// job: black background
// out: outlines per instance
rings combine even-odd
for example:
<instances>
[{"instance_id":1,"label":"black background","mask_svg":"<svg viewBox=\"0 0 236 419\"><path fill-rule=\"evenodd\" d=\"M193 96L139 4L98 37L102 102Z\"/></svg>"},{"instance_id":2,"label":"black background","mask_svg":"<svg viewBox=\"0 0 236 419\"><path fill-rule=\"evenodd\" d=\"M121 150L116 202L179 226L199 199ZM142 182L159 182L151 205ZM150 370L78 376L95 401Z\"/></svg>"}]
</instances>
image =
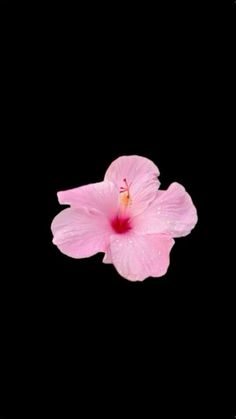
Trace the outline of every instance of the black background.
<instances>
[{"instance_id":1,"label":"black background","mask_svg":"<svg viewBox=\"0 0 236 419\"><path fill-rule=\"evenodd\" d=\"M145 7L105 9L92 7L88 12L68 10L31 10L31 19L25 19L10 39L5 34L6 72L2 82L7 87L6 108L12 117L5 134L4 155L7 199L13 203L3 210L13 223L13 231L8 234L9 245L5 260L6 266L1 283L3 350L1 365L7 369L6 379L2 379L6 418L15 410L17 415L52 415L59 411L81 413L82 409L106 412L131 411L149 408L158 416L162 404L166 416L171 410L177 416L186 414L213 417L221 410L224 418L233 416L235 405L235 288L234 271L230 269L231 249L228 237L232 215L229 180L233 177L232 141L235 136L234 89L235 3L225 5L169 3L154 11ZM51 242L50 223L60 209L55 192L101 180L109 165L117 156L137 154L151 158L160 169L161 188L166 189L174 180L185 186L198 210L199 220L191 235L177 240L172 252L169 270L162 279L150 278L141 283L132 283L120 277L112 265L102 265L102 253L88 259L76 260L63 256Z\"/></svg>"}]
</instances>

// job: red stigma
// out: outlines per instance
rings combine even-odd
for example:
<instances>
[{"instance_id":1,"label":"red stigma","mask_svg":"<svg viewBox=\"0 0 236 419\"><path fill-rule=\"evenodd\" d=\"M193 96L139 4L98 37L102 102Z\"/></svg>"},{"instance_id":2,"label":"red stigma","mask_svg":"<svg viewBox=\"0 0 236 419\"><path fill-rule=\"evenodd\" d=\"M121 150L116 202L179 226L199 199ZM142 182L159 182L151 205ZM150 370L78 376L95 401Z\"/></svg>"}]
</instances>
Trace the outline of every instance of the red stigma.
<instances>
[{"instance_id":1,"label":"red stigma","mask_svg":"<svg viewBox=\"0 0 236 419\"><path fill-rule=\"evenodd\" d=\"M120 193L127 192L127 196L129 199L129 186L127 182L126 178L124 178L123 181L125 185L126 186L121 186L120 189Z\"/></svg>"},{"instance_id":2,"label":"red stigma","mask_svg":"<svg viewBox=\"0 0 236 419\"><path fill-rule=\"evenodd\" d=\"M113 228L116 233L121 234L126 232L130 230L131 229L130 222L129 218L121 218L118 216L117 216L112 220L111 224Z\"/></svg>"}]
</instances>

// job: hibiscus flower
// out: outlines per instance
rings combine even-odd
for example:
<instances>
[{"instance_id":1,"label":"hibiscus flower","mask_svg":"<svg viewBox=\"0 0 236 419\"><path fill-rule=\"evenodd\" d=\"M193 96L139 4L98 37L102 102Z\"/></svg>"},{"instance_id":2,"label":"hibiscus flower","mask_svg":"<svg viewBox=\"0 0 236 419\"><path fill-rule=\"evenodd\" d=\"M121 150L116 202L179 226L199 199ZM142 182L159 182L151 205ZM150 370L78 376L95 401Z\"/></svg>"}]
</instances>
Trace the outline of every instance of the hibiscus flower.
<instances>
[{"instance_id":1,"label":"hibiscus flower","mask_svg":"<svg viewBox=\"0 0 236 419\"><path fill-rule=\"evenodd\" d=\"M188 235L197 222L197 213L191 198L182 185L176 182L171 184L167 190L159 190L160 183L158 179L159 171L156 165L145 157L134 155L120 157L111 163L102 182L95 183L64 191L58 193L59 202L70 206L59 213L52 222L53 242L64 254L74 258L82 258L89 257L99 252L105 252L103 262L113 264L121 276L132 281L141 281L148 277L159 277L164 275L168 269L170 252L174 244L174 238Z\"/></svg>"}]
</instances>

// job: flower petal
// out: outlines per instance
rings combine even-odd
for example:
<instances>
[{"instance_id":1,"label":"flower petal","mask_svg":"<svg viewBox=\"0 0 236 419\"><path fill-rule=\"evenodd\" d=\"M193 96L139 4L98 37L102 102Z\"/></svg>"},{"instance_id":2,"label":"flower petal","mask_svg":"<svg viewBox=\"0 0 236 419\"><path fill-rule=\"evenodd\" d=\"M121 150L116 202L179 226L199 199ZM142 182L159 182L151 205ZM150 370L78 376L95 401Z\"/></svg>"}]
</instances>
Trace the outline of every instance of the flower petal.
<instances>
[{"instance_id":1,"label":"flower petal","mask_svg":"<svg viewBox=\"0 0 236 419\"><path fill-rule=\"evenodd\" d=\"M104 264L111 264L113 263L112 260L110 248L109 246L104 256L103 261Z\"/></svg>"},{"instance_id":2,"label":"flower petal","mask_svg":"<svg viewBox=\"0 0 236 419\"><path fill-rule=\"evenodd\" d=\"M111 237L110 251L111 251L112 262L121 276L132 281L141 281L150 276L157 277L163 276L167 271L169 264L169 253L174 243L173 239L166 235L150 234L152 235L138 235L131 233L132 234L120 235L121 236L115 235Z\"/></svg>"},{"instance_id":3,"label":"flower petal","mask_svg":"<svg viewBox=\"0 0 236 419\"><path fill-rule=\"evenodd\" d=\"M160 173L158 168L152 161L147 158L136 155L132 155L130 156L122 156L113 161L107 170L105 176L105 180L111 181L116 184L119 189L122 184L124 178L126 178L128 183L132 183L140 182L140 178L144 177L150 179L155 179L156 181Z\"/></svg>"},{"instance_id":4,"label":"flower petal","mask_svg":"<svg viewBox=\"0 0 236 419\"><path fill-rule=\"evenodd\" d=\"M82 258L91 256L99 252L106 252L109 242L110 235L114 233L107 218L103 214L97 213L92 213L84 208L79 209L75 208L67 208L59 213L53 220L51 227L54 236L53 243L59 248L62 253L74 258Z\"/></svg>"},{"instance_id":5,"label":"flower petal","mask_svg":"<svg viewBox=\"0 0 236 419\"><path fill-rule=\"evenodd\" d=\"M86 185L76 188L59 192L57 193L60 204L67 204L73 207L78 208L85 207L96 213L97 212L105 214L108 216L113 216L117 212L119 203L119 194L115 186L112 182L106 181Z\"/></svg>"},{"instance_id":6,"label":"flower petal","mask_svg":"<svg viewBox=\"0 0 236 419\"><path fill-rule=\"evenodd\" d=\"M134 230L142 234L149 233L165 233L169 234L173 237L187 236L197 223L197 212L189 194L188 194L183 186L175 182L171 184L166 191L158 191L162 192L143 214L137 216L133 221Z\"/></svg>"},{"instance_id":7,"label":"flower petal","mask_svg":"<svg viewBox=\"0 0 236 419\"><path fill-rule=\"evenodd\" d=\"M105 179L113 182L119 191L123 188L128 188L130 199L126 197L122 197L122 192L120 202L125 204L127 212L131 212L133 216L143 212L147 207L156 197L160 183L158 179L159 171L156 165L150 160L144 157L135 155L131 156L122 156L115 160L109 167L105 175Z\"/></svg>"}]
</instances>

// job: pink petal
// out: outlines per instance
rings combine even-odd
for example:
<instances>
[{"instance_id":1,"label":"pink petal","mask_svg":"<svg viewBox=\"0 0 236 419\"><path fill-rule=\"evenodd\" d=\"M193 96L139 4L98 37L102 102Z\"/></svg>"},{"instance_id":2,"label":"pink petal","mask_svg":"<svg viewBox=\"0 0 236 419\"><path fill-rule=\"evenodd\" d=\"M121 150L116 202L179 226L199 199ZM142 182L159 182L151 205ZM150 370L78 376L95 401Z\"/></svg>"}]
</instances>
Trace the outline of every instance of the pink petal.
<instances>
[{"instance_id":1,"label":"pink petal","mask_svg":"<svg viewBox=\"0 0 236 419\"><path fill-rule=\"evenodd\" d=\"M144 157L133 155L135 156L122 156L115 160L109 167L105 175L105 179L113 182L119 190L127 184L129 188L130 200L129 204L126 209L126 210L134 215L136 215L144 211L156 197L158 188L160 183L157 177L159 175L159 171L156 165L150 160Z\"/></svg>"},{"instance_id":2,"label":"pink petal","mask_svg":"<svg viewBox=\"0 0 236 419\"><path fill-rule=\"evenodd\" d=\"M134 226L135 231L143 234L146 233L166 233L174 237L187 236L197 223L197 212L189 194L188 194L183 186L177 183L172 183L166 191L158 191L162 192L143 214L138 216L132 221Z\"/></svg>"},{"instance_id":3,"label":"pink petal","mask_svg":"<svg viewBox=\"0 0 236 419\"><path fill-rule=\"evenodd\" d=\"M104 264L111 264L113 263L112 260L110 248L109 246L104 256L103 261Z\"/></svg>"},{"instance_id":4,"label":"pink petal","mask_svg":"<svg viewBox=\"0 0 236 419\"><path fill-rule=\"evenodd\" d=\"M85 207L90 209L90 211L102 213L108 216L113 216L117 212L119 203L119 194L115 186L112 182L106 181L85 185L80 187L64 191L58 192L58 197L60 204L67 204L73 207L78 208Z\"/></svg>"},{"instance_id":5,"label":"pink petal","mask_svg":"<svg viewBox=\"0 0 236 419\"><path fill-rule=\"evenodd\" d=\"M165 274L169 265L169 253L175 241L169 237L170 236L153 234L149 235L137 235L133 233L123 235L112 235L110 247L112 262L121 276L132 281L141 281L150 276L159 277Z\"/></svg>"},{"instance_id":6,"label":"pink petal","mask_svg":"<svg viewBox=\"0 0 236 419\"><path fill-rule=\"evenodd\" d=\"M53 243L59 248L62 253L74 258L80 258L92 256L98 252L106 252L109 242L110 235L114 233L107 218L103 214L97 213L92 213L84 208L79 209L75 208L67 208L58 214L53 221L51 227L54 236Z\"/></svg>"},{"instance_id":7,"label":"pink petal","mask_svg":"<svg viewBox=\"0 0 236 419\"><path fill-rule=\"evenodd\" d=\"M123 179L126 178L129 183L133 183L140 182L140 178L152 179L156 180L160 173L156 165L150 160L144 157L136 155L130 156L122 156L113 161L107 170L105 175L105 179L111 181L116 184L118 188L122 185Z\"/></svg>"}]
</instances>

